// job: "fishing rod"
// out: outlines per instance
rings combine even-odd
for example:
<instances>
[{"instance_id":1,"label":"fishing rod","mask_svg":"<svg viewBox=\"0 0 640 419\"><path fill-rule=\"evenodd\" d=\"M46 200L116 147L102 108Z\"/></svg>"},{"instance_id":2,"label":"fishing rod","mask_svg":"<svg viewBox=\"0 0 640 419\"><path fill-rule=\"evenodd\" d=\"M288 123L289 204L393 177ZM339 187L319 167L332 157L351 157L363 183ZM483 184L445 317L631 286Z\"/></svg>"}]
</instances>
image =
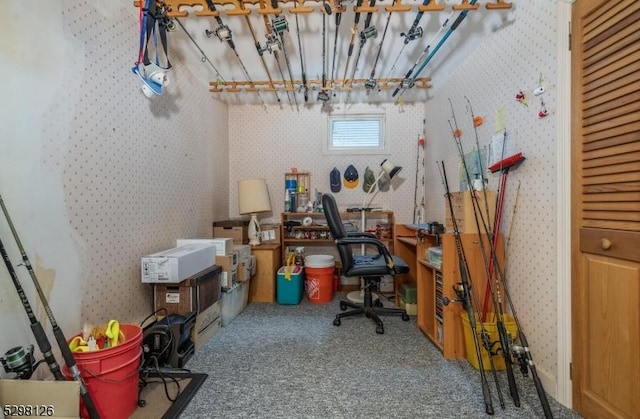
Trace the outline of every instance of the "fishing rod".
<instances>
[{"instance_id":1,"label":"fishing rod","mask_svg":"<svg viewBox=\"0 0 640 419\"><path fill-rule=\"evenodd\" d=\"M271 87L278 103L281 103L281 100L278 94L268 67L264 58L260 44L258 40L252 23L249 17L249 14L245 14L244 17L258 52L260 57L261 63L266 73ZM244 4L241 2L241 8L244 8Z\"/></svg>"},{"instance_id":2,"label":"fishing rod","mask_svg":"<svg viewBox=\"0 0 640 419\"><path fill-rule=\"evenodd\" d=\"M469 277L469 270L456 220L452 199L448 183L444 161L442 161L442 171L447 199L452 221L453 231L458 259L461 282L454 286L454 290L457 296L456 300L461 301L468 316L476 354L478 361L478 367L481 377L481 384L486 413L490 415L494 414L493 404L491 398L490 390L486 376L477 331L477 321L475 312L473 306L473 300L470 295L472 292ZM449 303L446 299L445 305Z\"/></svg>"},{"instance_id":3,"label":"fishing rod","mask_svg":"<svg viewBox=\"0 0 640 419\"><path fill-rule=\"evenodd\" d=\"M345 66L343 78L343 82L342 84L344 89L346 86L347 78L347 74L351 57L352 56L355 42L355 37L358 32L359 23L360 17L361 12L359 10L362 5L363 0L357 0L355 8L355 14L353 27L351 32L351 36L349 44L347 60Z\"/></svg>"},{"instance_id":4,"label":"fishing rod","mask_svg":"<svg viewBox=\"0 0 640 419\"><path fill-rule=\"evenodd\" d=\"M408 75L402 83L403 85L403 90L401 96L406 90L408 88L412 87L415 83L416 78L419 76L426 66L431 60L441 47L467 16L469 10L465 8L459 15L452 25L444 35L435 47L424 60L418 69L417 69L410 80L405 81L408 77ZM479 0L470 0L469 4L474 5Z\"/></svg>"},{"instance_id":5,"label":"fishing rod","mask_svg":"<svg viewBox=\"0 0 640 419\"><path fill-rule=\"evenodd\" d=\"M405 38L403 44L403 45L386 77L388 78L395 68L397 63L405 48L411 41L421 38L423 35L423 29L418 25L424 14L424 11L419 9L413 21L412 25L406 33L401 33L400 36ZM428 6L431 0L423 0L422 6Z\"/></svg>"},{"instance_id":6,"label":"fishing rod","mask_svg":"<svg viewBox=\"0 0 640 419\"><path fill-rule=\"evenodd\" d=\"M491 295L498 299L493 301L498 315L496 324L502 347L502 352L504 357L508 375L508 380L512 396L517 395L517 390L514 377L510 377L509 370L511 363L506 361L511 360L511 352L513 352L520 365L521 372L526 376L531 371L535 387L542 406L545 417L547 419L553 418L547 396L537 371L528 343L526 336L522 328L510 295L508 284L506 280L504 270L501 270L497 259L496 252L491 252L491 256L494 260L495 267L495 271L502 287L518 331L518 335L521 345L512 344L507 333L506 329L502 320L503 315L499 286L496 290L495 297L492 289ZM481 232L478 219L478 205L477 200L472 199L477 229ZM479 240L482 253L485 265L488 269L483 241ZM467 178L467 182L470 182L470 177L463 156L463 165ZM483 222L485 231L487 231L487 227L480 212L480 217ZM460 142L459 150L464 157ZM487 284L491 284L490 278L488 278ZM514 404L517 402L514 397Z\"/></svg>"},{"instance_id":7,"label":"fishing rod","mask_svg":"<svg viewBox=\"0 0 640 419\"><path fill-rule=\"evenodd\" d=\"M286 90L286 85L284 73L280 63L278 51L282 50L282 45L277 35L273 33L272 27L266 14L263 14L263 19L265 26L267 39L263 48L260 43L256 41L256 46L258 53L262 56L265 50L273 54L282 80L285 85L285 92L286 92L289 105L293 108L291 97L287 88ZM260 9L265 9L265 0L259 0Z\"/></svg>"},{"instance_id":8,"label":"fishing rod","mask_svg":"<svg viewBox=\"0 0 640 419\"><path fill-rule=\"evenodd\" d=\"M376 87L377 83L375 79L375 72L379 58L381 54L383 44L386 37L387 31L389 26L390 20L392 14L392 10L389 10L382 38L379 44L379 46L373 66L371 71L370 76L365 82L365 86L367 94ZM392 6L396 6L397 0L393 0Z\"/></svg>"},{"instance_id":9,"label":"fishing rod","mask_svg":"<svg viewBox=\"0 0 640 419\"><path fill-rule=\"evenodd\" d=\"M485 210L488 217L489 211L489 207L487 195L487 188L483 186L485 185L484 173L480 151L479 140L477 128L478 124L469 97L465 96L471 116L474 133L476 148L478 156L478 170L480 174L482 182L483 187L482 188L484 198ZM487 229L487 234L491 240L493 238L493 232Z\"/></svg>"},{"instance_id":10,"label":"fishing rod","mask_svg":"<svg viewBox=\"0 0 640 419\"><path fill-rule=\"evenodd\" d=\"M288 23L284 15L276 14L271 21L271 26L273 30L279 36L282 50L289 75L291 86L293 90L292 94L296 106L296 110L299 111L299 108L297 98L295 91L293 76L291 69L290 63L285 44L284 32L289 30ZM278 9L278 0L271 0L272 7L275 9Z\"/></svg>"},{"instance_id":11,"label":"fishing rod","mask_svg":"<svg viewBox=\"0 0 640 419\"><path fill-rule=\"evenodd\" d=\"M320 91L318 94L317 99L323 103L323 107L330 99L329 95L325 89L326 87L326 69L327 65L326 58L326 15L331 15L331 8L327 6L326 0L323 0L323 5L325 12L322 16L322 68L323 66L322 75L322 86Z\"/></svg>"},{"instance_id":12,"label":"fishing rod","mask_svg":"<svg viewBox=\"0 0 640 419\"><path fill-rule=\"evenodd\" d=\"M491 295L496 315L496 322L498 330L503 330L505 333L499 333L502 352L505 362L509 381L510 393L516 395L514 402L518 399L517 406L519 406L519 401L511 364L510 351L509 353L510 343L503 322L502 302L501 302L498 289L495 295L492 289ZM471 199L473 207L475 220L479 238L478 240L481 251L488 283L491 277L489 272L484 243L480 235L482 231L488 231L482 214L479 209L476 196L472 190L470 190ZM448 120L453 136L462 164L468 185L472 185L462 146L460 130L458 127L457 121L451 100L449 98L455 129ZM504 409L505 405L497 375L495 370L493 358L494 353L492 350L493 343L483 329L483 344L487 352L493 371L494 379L501 407ZM482 220L484 230L481 230L478 219L478 214ZM484 322L485 320L479 312L479 321Z\"/></svg>"},{"instance_id":13,"label":"fishing rod","mask_svg":"<svg viewBox=\"0 0 640 419\"><path fill-rule=\"evenodd\" d=\"M336 66L337 46L337 42L338 38L339 28L341 21L342 14L343 8L341 2L341 0L337 0L335 8L336 8L335 19L335 32L333 50L333 55L331 75L331 88L333 89L335 85L335 70Z\"/></svg>"},{"instance_id":14,"label":"fishing rod","mask_svg":"<svg viewBox=\"0 0 640 419\"><path fill-rule=\"evenodd\" d=\"M205 35L209 38L214 35L222 42L226 42L227 44L234 53L236 58L249 82L254 89L264 108L266 109L266 104L252 80L244 64L237 51L233 38L232 31L228 26L224 24L218 12L215 18L219 26L213 31L205 30ZM213 12L217 12L216 8L212 0L206 0L209 10Z\"/></svg>"},{"instance_id":15,"label":"fishing rod","mask_svg":"<svg viewBox=\"0 0 640 419\"><path fill-rule=\"evenodd\" d=\"M47 315L52 328L53 333L66 364L74 380L79 382L80 394L85 407L91 419L96 419L100 417L96 406L92 399L82 378L74 357L70 349L64 334L57 322L49 305L45 294L40 285L29 259L12 222L1 195L0 196L0 206L22 257L23 263L29 274ZM55 360L49 361L56 380L60 379L58 373L53 370L57 367L54 366ZM23 301L23 305L27 301L24 292L20 296ZM32 329L35 335L37 327L32 320ZM45 334L44 338L36 336L36 339L47 339ZM43 342L45 351L48 343ZM40 328L37 333L44 333ZM30 308L26 313L29 315ZM14 284L20 285L14 281ZM28 304L24 306L27 309ZM38 340L38 344L42 343Z\"/></svg>"},{"instance_id":16,"label":"fishing rod","mask_svg":"<svg viewBox=\"0 0 640 419\"><path fill-rule=\"evenodd\" d=\"M416 163L415 190L414 188L414 206L413 223L422 223L422 212L418 210L417 192L418 188L418 174L420 167L420 151L421 147L424 151L425 143L424 135L420 135L417 142ZM422 195L422 203L424 206L424 189ZM424 168L424 156L421 163ZM422 180L422 185L424 185L424 174ZM419 217L418 215L419 211L420 213Z\"/></svg>"},{"instance_id":17,"label":"fishing rod","mask_svg":"<svg viewBox=\"0 0 640 419\"><path fill-rule=\"evenodd\" d=\"M216 72L217 80L224 82L224 79L218 70L213 63L205 53L200 47L191 35L185 28L181 22L177 17L172 18L177 22L182 29L187 35L191 41L196 47L202 55L201 62L208 62L215 72Z\"/></svg>"},{"instance_id":18,"label":"fishing rod","mask_svg":"<svg viewBox=\"0 0 640 419\"><path fill-rule=\"evenodd\" d=\"M32 309L25 292L20 283L16 272L1 239L0 240L0 253L22 303L30 322L30 326L38 346L56 381L65 381L66 379L62 373L59 365L56 360L49 340L41 324L38 320Z\"/></svg>"},{"instance_id":19,"label":"fishing rod","mask_svg":"<svg viewBox=\"0 0 640 419\"><path fill-rule=\"evenodd\" d=\"M295 13L295 19L298 45L301 65L301 70L303 87L303 93L305 102L308 102L308 88L305 68L304 63L302 44L301 39L301 35L299 25L298 13Z\"/></svg>"},{"instance_id":20,"label":"fishing rod","mask_svg":"<svg viewBox=\"0 0 640 419\"><path fill-rule=\"evenodd\" d=\"M440 35L440 34L448 24L450 20L454 13L454 10L452 10L440 27L436 33L430 40L418 58L413 65L408 71L399 85L393 92L392 97L395 97L402 88L402 92L411 86L412 81L410 77L415 69L422 60L426 57L430 50L432 45ZM406 44L402 47L406 46Z\"/></svg>"},{"instance_id":21,"label":"fishing rod","mask_svg":"<svg viewBox=\"0 0 640 419\"><path fill-rule=\"evenodd\" d=\"M367 40L373 38L377 38L377 30L375 26L371 26L371 20L374 12L369 11L365 19L365 24L363 30L359 34L359 41L358 52L354 63L352 72L351 77L351 81L353 82L358 67L358 63L364 46ZM369 5L371 8L375 6L376 0L370 0ZM350 88L347 94L346 102L348 103L351 90Z\"/></svg>"}]
</instances>

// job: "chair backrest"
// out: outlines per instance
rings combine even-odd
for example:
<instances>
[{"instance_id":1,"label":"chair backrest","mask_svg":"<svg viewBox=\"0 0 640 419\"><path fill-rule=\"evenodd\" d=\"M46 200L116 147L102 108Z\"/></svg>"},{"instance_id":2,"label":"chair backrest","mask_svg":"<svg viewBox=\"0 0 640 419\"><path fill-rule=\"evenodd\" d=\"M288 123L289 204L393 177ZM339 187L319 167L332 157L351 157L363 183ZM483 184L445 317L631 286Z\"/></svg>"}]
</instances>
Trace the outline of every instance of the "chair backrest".
<instances>
[{"instance_id":1,"label":"chair backrest","mask_svg":"<svg viewBox=\"0 0 640 419\"><path fill-rule=\"evenodd\" d=\"M346 230L343 223L334 197L330 194L323 194L322 201L323 209L328 226L333 237L336 241L347 236ZM344 271L348 271L354 264L353 253L350 245L342 244L337 243L337 247Z\"/></svg>"}]
</instances>

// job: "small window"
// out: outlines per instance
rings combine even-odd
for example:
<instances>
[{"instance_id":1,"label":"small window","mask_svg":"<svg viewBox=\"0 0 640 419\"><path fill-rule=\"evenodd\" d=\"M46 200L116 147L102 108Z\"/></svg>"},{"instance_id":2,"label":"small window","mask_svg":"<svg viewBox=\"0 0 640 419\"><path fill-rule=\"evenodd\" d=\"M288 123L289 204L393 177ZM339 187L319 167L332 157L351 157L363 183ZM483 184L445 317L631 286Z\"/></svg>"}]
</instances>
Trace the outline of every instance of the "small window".
<instances>
[{"instance_id":1,"label":"small window","mask_svg":"<svg viewBox=\"0 0 640 419\"><path fill-rule=\"evenodd\" d=\"M342 116L330 116L328 119L328 129L327 152L331 154L344 152L352 154L365 153L371 154L386 153L387 149L384 132L384 115L346 115Z\"/></svg>"}]
</instances>

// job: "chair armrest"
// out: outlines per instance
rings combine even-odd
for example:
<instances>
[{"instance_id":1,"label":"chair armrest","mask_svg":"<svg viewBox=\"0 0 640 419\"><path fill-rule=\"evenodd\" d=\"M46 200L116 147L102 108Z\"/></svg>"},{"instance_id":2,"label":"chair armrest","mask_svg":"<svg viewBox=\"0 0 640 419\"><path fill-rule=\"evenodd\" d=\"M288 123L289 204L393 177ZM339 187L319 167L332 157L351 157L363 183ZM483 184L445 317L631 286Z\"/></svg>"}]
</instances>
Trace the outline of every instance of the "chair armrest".
<instances>
[{"instance_id":1,"label":"chair armrest","mask_svg":"<svg viewBox=\"0 0 640 419\"><path fill-rule=\"evenodd\" d=\"M387 261L392 260L391 254L386 246L378 239L373 237L365 236L357 236L355 237L349 236L343 238L336 241L337 244L360 245L362 244L367 245L371 245L375 247L378 251L378 256L383 255ZM369 232L364 234L370 234Z\"/></svg>"},{"instance_id":2,"label":"chair armrest","mask_svg":"<svg viewBox=\"0 0 640 419\"><path fill-rule=\"evenodd\" d=\"M346 235L348 237L365 237L375 239L377 239L377 236L375 234L367 232L362 232L356 231L358 232L347 232Z\"/></svg>"}]
</instances>

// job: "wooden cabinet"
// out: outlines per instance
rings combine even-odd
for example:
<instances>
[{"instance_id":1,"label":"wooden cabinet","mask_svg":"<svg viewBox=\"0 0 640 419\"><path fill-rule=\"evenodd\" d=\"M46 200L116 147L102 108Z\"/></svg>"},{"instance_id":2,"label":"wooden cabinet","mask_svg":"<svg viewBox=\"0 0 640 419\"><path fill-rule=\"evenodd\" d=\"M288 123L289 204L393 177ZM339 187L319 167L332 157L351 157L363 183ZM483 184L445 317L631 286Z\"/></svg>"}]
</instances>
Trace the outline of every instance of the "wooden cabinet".
<instances>
[{"instance_id":1,"label":"wooden cabinet","mask_svg":"<svg viewBox=\"0 0 640 419\"><path fill-rule=\"evenodd\" d=\"M440 235L440 244L436 235L417 234L420 229L416 226L407 225L396 228L396 254L410 264L412 272L404 277L401 282L415 282L417 289L417 326L442 352L446 359L464 358L466 354L461 314L464 310L461 302L457 302L454 287L460 280L460 270L454 235L449 233ZM481 311L484 303L487 278L483 253L480 240L482 236L487 262L490 258L489 240L483 235L465 233L460 235L469 271L472 293L476 311ZM433 266L427 259L426 252L429 247L436 247L439 243L442 248L442 266ZM504 267L504 251L501 236L497 245L496 257L500 266ZM487 311L493 311L493 305L489 297ZM444 305L447 298L451 303ZM501 305L504 309L504 300Z\"/></svg>"},{"instance_id":2,"label":"wooden cabinet","mask_svg":"<svg viewBox=\"0 0 640 419\"><path fill-rule=\"evenodd\" d=\"M280 244L265 244L252 247L252 253L256 259L256 272L250 281L249 302L262 302L273 303L276 299L276 286L277 272L281 264L281 248Z\"/></svg>"}]
</instances>

